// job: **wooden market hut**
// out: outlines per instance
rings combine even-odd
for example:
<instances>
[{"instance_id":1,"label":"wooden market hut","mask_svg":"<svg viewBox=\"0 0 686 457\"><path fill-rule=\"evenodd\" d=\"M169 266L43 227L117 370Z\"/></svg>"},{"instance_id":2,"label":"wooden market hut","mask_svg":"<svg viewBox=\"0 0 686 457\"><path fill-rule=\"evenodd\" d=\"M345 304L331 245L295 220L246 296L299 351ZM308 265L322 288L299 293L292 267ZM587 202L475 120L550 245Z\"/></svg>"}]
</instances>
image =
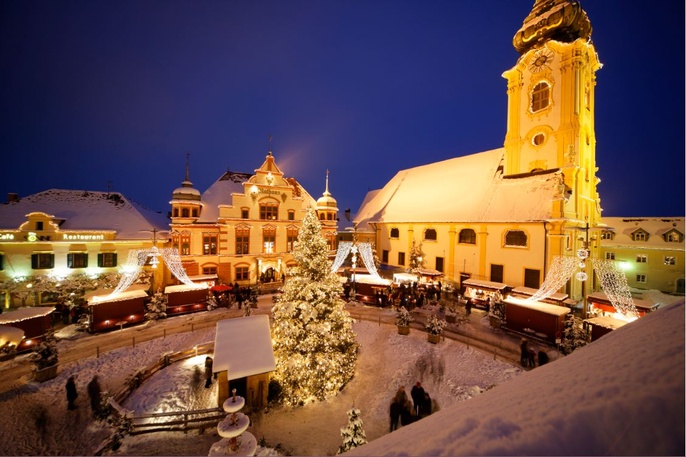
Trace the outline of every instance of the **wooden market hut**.
<instances>
[{"instance_id":1,"label":"wooden market hut","mask_svg":"<svg viewBox=\"0 0 686 457\"><path fill-rule=\"evenodd\" d=\"M128 326L145 321L145 303L148 298L148 294L143 290L138 289L134 290L128 290L119 293L113 296L107 295L98 295L88 298L89 332L97 332L115 329L122 329L124 325Z\"/></svg>"},{"instance_id":2,"label":"wooden market hut","mask_svg":"<svg viewBox=\"0 0 686 457\"><path fill-rule=\"evenodd\" d=\"M613 314L617 312L608 296L602 292L593 292L587 296L589 308L589 312L596 312L600 314ZM637 299L632 299L639 317L641 317L648 313L655 311L660 306L656 303L653 303L645 300Z\"/></svg>"},{"instance_id":3,"label":"wooden market hut","mask_svg":"<svg viewBox=\"0 0 686 457\"><path fill-rule=\"evenodd\" d=\"M182 285L173 285L165 287L164 292L168 299L166 312L167 316L171 316L207 310L208 288L206 284L190 285L180 284Z\"/></svg>"},{"instance_id":4,"label":"wooden market hut","mask_svg":"<svg viewBox=\"0 0 686 457\"><path fill-rule=\"evenodd\" d=\"M0 314L0 325L6 325L21 329L24 333L24 339L17 345L17 352L22 352L32 350L35 345L42 340L52 327L52 319L51 315L55 310L53 306L43 307L38 306L36 307L25 307Z\"/></svg>"},{"instance_id":5,"label":"wooden market hut","mask_svg":"<svg viewBox=\"0 0 686 457\"><path fill-rule=\"evenodd\" d=\"M540 300L542 302L562 306L567 306L572 308L576 305L576 301L569 298L569 294L559 293L554 293L544 299ZM510 295L514 297L526 299L532 297L540 289L536 289L527 287L520 286L510 290Z\"/></svg>"},{"instance_id":6,"label":"wooden market hut","mask_svg":"<svg viewBox=\"0 0 686 457\"><path fill-rule=\"evenodd\" d=\"M503 302L505 305L505 322L504 327L509 330L552 344L556 344L556 340L561 338L564 329L567 316L571 311L568 307L533 301L528 301L512 297L507 297Z\"/></svg>"},{"instance_id":7,"label":"wooden market hut","mask_svg":"<svg viewBox=\"0 0 686 457\"><path fill-rule=\"evenodd\" d=\"M597 316L584 320L584 324L590 329L591 337L591 341L595 341L599 338L617 329L622 327L628 323L628 321L622 320L609 316Z\"/></svg>"},{"instance_id":8,"label":"wooden market hut","mask_svg":"<svg viewBox=\"0 0 686 457\"><path fill-rule=\"evenodd\" d=\"M504 283L473 279L468 279L461 282L464 289L464 298L470 301L473 306L488 309L489 305L489 299L492 298L496 301L505 296L511 287Z\"/></svg>"},{"instance_id":9,"label":"wooden market hut","mask_svg":"<svg viewBox=\"0 0 686 457\"><path fill-rule=\"evenodd\" d=\"M237 395L243 396L246 400L246 405L250 407L262 407L267 405L267 398L270 373L275 370L276 366L273 350L269 319L268 315L254 315L245 317L221 320L217 322L214 351L213 372L218 374L218 388L217 401L220 408L229 396L232 389L237 388Z\"/></svg>"}]
</instances>

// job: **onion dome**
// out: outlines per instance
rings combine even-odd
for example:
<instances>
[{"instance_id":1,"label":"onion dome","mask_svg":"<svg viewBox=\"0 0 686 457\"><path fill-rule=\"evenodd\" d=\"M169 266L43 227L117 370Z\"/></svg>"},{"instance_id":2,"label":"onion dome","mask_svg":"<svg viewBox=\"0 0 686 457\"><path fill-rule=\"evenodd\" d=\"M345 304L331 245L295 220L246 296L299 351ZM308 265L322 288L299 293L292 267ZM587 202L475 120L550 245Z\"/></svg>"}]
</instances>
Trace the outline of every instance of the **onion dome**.
<instances>
[{"instance_id":1,"label":"onion dome","mask_svg":"<svg viewBox=\"0 0 686 457\"><path fill-rule=\"evenodd\" d=\"M590 39L592 28L588 17L578 1L572 0L536 0L532 10L523 22L522 27L518 30L513 39L513 45L520 54L524 54L531 49L539 46L545 42L552 40L570 43L580 38L585 39Z\"/></svg>"},{"instance_id":2,"label":"onion dome","mask_svg":"<svg viewBox=\"0 0 686 457\"><path fill-rule=\"evenodd\" d=\"M189 178L189 168L188 159L187 157L186 172L185 180L181 183L181 187L174 190L172 194L172 203L178 201L201 201L201 195L200 191L194 188L192 183Z\"/></svg>"},{"instance_id":3,"label":"onion dome","mask_svg":"<svg viewBox=\"0 0 686 457\"><path fill-rule=\"evenodd\" d=\"M332 197L328 189L328 177L329 173L327 169L326 180L326 187L322 197L319 198L316 203L316 207L317 211L338 211L337 203L336 199Z\"/></svg>"}]
</instances>

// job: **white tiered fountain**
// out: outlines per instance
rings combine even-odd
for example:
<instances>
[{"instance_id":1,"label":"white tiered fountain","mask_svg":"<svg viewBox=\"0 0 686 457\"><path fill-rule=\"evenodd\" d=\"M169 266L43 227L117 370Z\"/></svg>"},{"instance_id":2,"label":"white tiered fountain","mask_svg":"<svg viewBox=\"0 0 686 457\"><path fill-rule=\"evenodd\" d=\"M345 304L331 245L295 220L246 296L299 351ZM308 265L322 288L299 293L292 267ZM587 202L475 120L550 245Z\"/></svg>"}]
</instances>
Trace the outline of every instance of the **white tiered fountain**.
<instances>
[{"instance_id":1,"label":"white tiered fountain","mask_svg":"<svg viewBox=\"0 0 686 457\"><path fill-rule=\"evenodd\" d=\"M239 412L245 405L245 398L236 395L236 389L232 389L232 395L223 404L224 411L228 413L227 417L218 424L217 429L219 435L223 437L221 440L213 444L209 452L208 456L253 456L257 448L257 440L251 433L246 431L250 423L249 417L244 414Z\"/></svg>"}]
</instances>

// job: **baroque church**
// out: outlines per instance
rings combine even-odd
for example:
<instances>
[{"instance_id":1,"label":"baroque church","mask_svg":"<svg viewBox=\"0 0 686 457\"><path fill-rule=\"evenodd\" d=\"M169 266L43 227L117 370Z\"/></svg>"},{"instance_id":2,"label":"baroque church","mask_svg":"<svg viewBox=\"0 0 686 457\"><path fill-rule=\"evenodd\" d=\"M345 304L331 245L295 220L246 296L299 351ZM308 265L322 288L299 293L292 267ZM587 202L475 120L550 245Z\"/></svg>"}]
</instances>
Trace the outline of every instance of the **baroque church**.
<instances>
[{"instance_id":1,"label":"baroque church","mask_svg":"<svg viewBox=\"0 0 686 457\"><path fill-rule=\"evenodd\" d=\"M591 36L592 26L579 2L571 0L537 0L512 40L520 56L514 66L503 73L507 86L508 107L506 132L503 147L399 171L383 188L368 192L354 219L356 228L374 239L381 263L408 268L414 245L421 247L422 267L443 272L445 281L453 281L459 285L467 279L539 289L556 256L576 256L579 249L588 249L592 258L597 257L600 245L596 232L602 225L595 152L596 142L594 120L596 73L601 67ZM574 299L582 297L584 287L596 288L590 262L585 268L591 284L585 285L572 277L562 291Z\"/></svg>"}]
</instances>

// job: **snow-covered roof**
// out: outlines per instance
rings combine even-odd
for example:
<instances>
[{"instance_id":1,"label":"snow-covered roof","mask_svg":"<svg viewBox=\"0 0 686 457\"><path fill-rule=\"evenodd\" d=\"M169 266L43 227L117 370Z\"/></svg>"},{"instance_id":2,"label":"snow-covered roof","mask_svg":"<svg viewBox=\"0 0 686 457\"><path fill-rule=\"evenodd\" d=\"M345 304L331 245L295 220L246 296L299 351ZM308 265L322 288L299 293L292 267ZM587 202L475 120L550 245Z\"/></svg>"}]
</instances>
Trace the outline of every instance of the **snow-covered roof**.
<instances>
[{"instance_id":1,"label":"snow-covered roof","mask_svg":"<svg viewBox=\"0 0 686 457\"><path fill-rule=\"evenodd\" d=\"M545 303L544 302L530 301L513 297L508 297L503 300L507 304L511 304L536 310L544 313L553 315L558 316L566 315L571 311L568 307Z\"/></svg>"},{"instance_id":2,"label":"snow-covered roof","mask_svg":"<svg viewBox=\"0 0 686 457\"><path fill-rule=\"evenodd\" d=\"M519 294L527 296L533 296L539 289L530 288L521 286L512 289L511 293L515 294ZM568 294L558 293L553 293L548 297L554 300L560 301L564 301L569 297Z\"/></svg>"},{"instance_id":3,"label":"snow-covered roof","mask_svg":"<svg viewBox=\"0 0 686 457\"><path fill-rule=\"evenodd\" d=\"M629 323L628 321L614 318L609 316L599 316L597 317L589 318L584 321L593 325L597 325L606 328L614 330L624 326Z\"/></svg>"},{"instance_id":4,"label":"snow-covered roof","mask_svg":"<svg viewBox=\"0 0 686 457\"><path fill-rule=\"evenodd\" d=\"M0 313L0 324L9 324L47 315L53 312L55 308L51 306L37 306L35 307L24 307L11 311Z\"/></svg>"},{"instance_id":5,"label":"snow-covered roof","mask_svg":"<svg viewBox=\"0 0 686 457\"><path fill-rule=\"evenodd\" d=\"M213 368L213 372L228 371L228 379L231 380L274 371L276 366L273 349L268 315L253 315L245 317L224 320L217 322L215 341Z\"/></svg>"},{"instance_id":6,"label":"snow-covered roof","mask_svg":"<svg viewBox=\"0 0 686 457\"><path fill-rule=\"evenodd\" d=\"M505 149L501 148L442 161L400 171L381 189L368 194L354 221L364 228L371 222L397 223L408 222L524 222L549 220L552 216L552 201L559 192L560 177L559 172L548 172L514 178L503 178L500 170Z\"/></svg>"},{"instance_id":7,"label":"snow-covered roof","mask_svg":"<svg viewBox=\"0 0 686 457\"><path fill-rule=\"evenodd\" d=\"M485 280L469 279L462 282L462 285L466 286L479 287L483 288L500 290L504 289L508 287L505 283L493 282Z\"/></svg>"},{"instance_id":8,"label":"snow-covered roof","mask_svg":"<svg viewBox=\"0 0 686 457\"><path fill-rule=\"evenodd\" d=\"M0 325L0 349L7 344L14 346L18 346L21 342L24 337L24 330L16 327L5 325Z\"/></svg>"},{"instance_id":9,"label":"snow-covered roof","mask_svg":"<svg viewBox=\"0 0 686 457\"><path fill-rule=\"evenodd\" d=\"M149 296L145 290L137 289L132 290L127 288L127 290L119 293L113 296L110 295L111 293L104 295L96 295L89 298L88 302L88 306L93 306L98 305L104 303L108 303L132 299L137 298L144 298Z\"/></svg>"},{"instance_id":10,"label":"snow-covered roof","mask_svg":"<svg viewBox=\"0 0 686 457\"><path fill-rule=\"evenodd\" d=\"M632 298L633 302L636 307L646 310L654 310L658 308L659 304L651 302L647 300ZM610 298L603 292L593 292L587 295L587 299L591 301L595 300L602 303L606 303L610 304L611 302Z\"/></svg>"},{"instance_id":11,"label":"snow-covered roof","mask_svg":"<svg viewBox=\"0 0 686 457\"><path fill-rule=\"evenodd\" d=\"M686 234L685 221L684 217L643 218L603 217L602 222L613 229L615 234L613 239L603 239L601 244L604 248L613 247L652 248L652 249L685 250L686 243L683 241L679 243L666 241L664 235L672 230L676 230L683 235ZM644 241L633 241L632 234L638 230L643 230L649 234L648 239Z\"/></svg>"},{"instance_id":12,"label":"snow-covered roof","mask_svg":"<svg viewBox=\"0 0 686 457\"><path fill-rule=\"evenodd\" d=\"M203 209L200 216L196 222L201 223L205 222L212 223L216 223L219 213L219 205L232 205L232 194L237 193L243 194L244 190L243 183L248 181L253 174L247 173L227 171L204 192L202 193L201 200L203 204Z\"/></svg>"},{"instance_id":13,"label":"snow-covered roof","mask_svg":"<svg viewBox=\"0 0 686 457\"><path fill-rule=\"evenodd\" d=\"M356 283L387 286L391 284L390 280L376 276L368 274L358 274L356 273L354 277ZM341 282L347 282L348 278L341 276L340 279Z\"/></svg>"},{"instance_id":14,"label":"snow-covered roof","mask_svg":"<svg viewBox=\"0 0 686 457\"><path fill-rule=\"evenodd\" d=\"M129 200L118 192L108 192L56 189L51 189L21 198L19 201L0 204L0 229L16 230L25 221L28 214L36 212L42 212L55 217L59 223L60 230L89 230L116 231L116 239L151 239L151 229L168 230L169 222L165 215L155 212Z\"/></svg>"},{"instance_id":15,"label":"snow-covered roof","mask_svg":"<svg viewBox=\"0 0 686 457\"><path fill-rule=\"evenodd\" d=\"M190 291L192 290L207 289L208 287L206 283L200 283L202 284L189 285L183 284L166 286L164 292L165 294L173 293Z\"/></svg>"}]
</instances>

